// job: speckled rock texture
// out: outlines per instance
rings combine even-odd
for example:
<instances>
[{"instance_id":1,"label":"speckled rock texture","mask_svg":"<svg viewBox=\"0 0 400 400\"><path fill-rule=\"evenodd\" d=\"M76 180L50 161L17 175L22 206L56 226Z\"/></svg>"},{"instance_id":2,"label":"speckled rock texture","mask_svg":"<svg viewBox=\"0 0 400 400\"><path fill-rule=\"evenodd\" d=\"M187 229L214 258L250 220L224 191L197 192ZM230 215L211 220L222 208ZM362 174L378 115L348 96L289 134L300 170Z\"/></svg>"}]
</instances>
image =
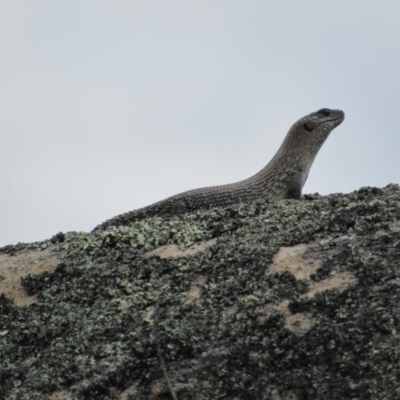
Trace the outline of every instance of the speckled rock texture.
<instances>
[{"instance_id":1,"label":"speckled rock texture","mask_svg":"<svg viewBox=\"0 0 400 400\"><path fill-rule=\"evenodd\" d=\"M133 399L137 400L152 399L272 399L311 400L316 399L395 400L400 398L400 186L390 185L382 189L366 187L349 194L307 195L300 201L290 200L267 204L261 202L197 212L172 218L149 218L132 225L93 233L59 233L48 241L4 247L0 252L10 269L20 255L46 252L47 271L22 276L22 289L29 298L27 302L16 302L9 289L0 296L0 399ZM52 254L58 260L56 264L47 258Z\"/></svg>"}]
</instances>

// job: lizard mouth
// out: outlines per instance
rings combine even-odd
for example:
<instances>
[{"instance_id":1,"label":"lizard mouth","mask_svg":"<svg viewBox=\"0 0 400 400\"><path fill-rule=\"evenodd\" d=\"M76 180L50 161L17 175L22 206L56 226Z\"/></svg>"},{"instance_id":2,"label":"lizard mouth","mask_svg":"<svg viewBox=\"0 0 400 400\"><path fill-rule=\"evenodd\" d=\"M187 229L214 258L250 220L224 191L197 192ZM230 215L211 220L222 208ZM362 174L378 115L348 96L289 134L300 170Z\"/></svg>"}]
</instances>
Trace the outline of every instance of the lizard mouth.
<instances>
[{"instance_id":1,"label":"lizard mouth","mask_svg":"<svg viewBox=\"0 0 400 400\"><path fill-rule=\"evenodd\" d=\"M345 118L345 114L343 111L339 110L333 110L333 114L331 118L327 120L328 121L326 122L333 123L335 127L339 125L343 122Z\"/></svg>"}]
</instances>

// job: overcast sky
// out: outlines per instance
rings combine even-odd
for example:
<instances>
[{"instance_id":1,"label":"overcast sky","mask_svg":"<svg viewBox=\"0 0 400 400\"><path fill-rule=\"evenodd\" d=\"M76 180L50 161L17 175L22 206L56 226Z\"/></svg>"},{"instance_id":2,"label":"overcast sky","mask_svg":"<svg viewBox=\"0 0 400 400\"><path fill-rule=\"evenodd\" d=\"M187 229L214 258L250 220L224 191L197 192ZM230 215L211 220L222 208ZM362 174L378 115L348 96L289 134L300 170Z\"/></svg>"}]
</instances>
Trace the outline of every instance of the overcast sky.
<instances>
[{"instance_id":1,"label":"overcast sky","mask_svg":"<svg viewBox=\"0 0 400 400\"><path fill-rule=\"evenodd\" d=\"M303 193L349 192L364 186L381 186L400 182L400 40L400 1L337 0L333 1L203 0L199 1L175 0L68 0L2 0L0 4L0 222L0 245L46 239L60 231L87 231L107 219L189 189L238 181L257 173L273 156L291 125L302 116L324 107L343 109L347 115L344 123L332 132L313 165Z\"/></svg>"}]
</instances>

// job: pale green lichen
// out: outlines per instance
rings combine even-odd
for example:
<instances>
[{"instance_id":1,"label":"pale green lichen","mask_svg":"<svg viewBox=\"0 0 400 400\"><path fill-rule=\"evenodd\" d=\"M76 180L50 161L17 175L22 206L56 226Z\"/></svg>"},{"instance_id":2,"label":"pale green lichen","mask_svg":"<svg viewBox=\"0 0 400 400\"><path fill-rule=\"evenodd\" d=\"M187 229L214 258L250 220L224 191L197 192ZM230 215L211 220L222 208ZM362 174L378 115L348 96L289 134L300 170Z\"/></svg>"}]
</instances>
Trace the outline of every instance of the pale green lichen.
<instances>
[{"instance_id":1,"label":"pale green lichen","mask_svg":"<svg viewBox=\"0 0 400 400\"><path fill-rule=\"evenodd\" d=\"M113 399L112 387L122 391L132 386L132 399L148 399L154 382L164 379L157 350L159 343L179 399L272 399L274 391L283 397L291 391L300 399L400 399L400 338L400 188L394 184L383 189L363 188L348 195L336 194L324 197L309 195L300 201L282 201L271 204L255 203L193 213L168 219L152 218L137 222L130 227L114 228L92 234L80 233L59 234L45 242L8 246L0 251L11 254L58 244L64 261L53 271L24 279L24 287L31 294L37 293L40 301L28 308L18 307L4 297L0 298L0 328L5 334L0 335L0 399L44 399L56 390L68 390L71 399ZM357 284L344 291L331 290L306 299L300 296L307 290L307 282L299 281L290 273L268 274L267 268L279 247L317 241L321 251L335 250L311 277L315 283L342 271L356 276ZM260 311L265 305L281 303L285 299L290 300L290 312L306 312L316 323L299 336L284 328L284 317L277 312L260 320ZM218 237L216 244L193 256L177 259L145 258L144 252L168 244L183 246ZM195 301L188 301L187 292L198 275L207 277L201 287L201 297ZM166 385L164 390L152 396L161 399L172 398Z\"/></svg>"}]
</instances>

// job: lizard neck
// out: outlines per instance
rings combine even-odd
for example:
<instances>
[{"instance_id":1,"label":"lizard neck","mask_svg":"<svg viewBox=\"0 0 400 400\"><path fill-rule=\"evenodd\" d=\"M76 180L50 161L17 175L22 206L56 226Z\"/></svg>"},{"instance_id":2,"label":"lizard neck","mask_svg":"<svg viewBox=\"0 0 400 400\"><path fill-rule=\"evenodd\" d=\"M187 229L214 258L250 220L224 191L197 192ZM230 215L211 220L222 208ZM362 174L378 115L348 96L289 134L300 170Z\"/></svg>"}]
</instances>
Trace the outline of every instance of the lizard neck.
<instances>
[{"instance_id":1,"label":"lizard neck","mask_svg":"<svg viewBox=\"0 0 400 400\"><path fill-rule=\"evenodd\" d=\"M274 156L264 168L248 180L248 183L256 185L264 184L267 189L266 196L271 200L282 198L300 198L302 193L302 189L307 179L311 167L318 152L329 134L311 137L311 139L300 132L300 128L294 126L288 133L280 147Z\"/></svg>"}]
</instances>

